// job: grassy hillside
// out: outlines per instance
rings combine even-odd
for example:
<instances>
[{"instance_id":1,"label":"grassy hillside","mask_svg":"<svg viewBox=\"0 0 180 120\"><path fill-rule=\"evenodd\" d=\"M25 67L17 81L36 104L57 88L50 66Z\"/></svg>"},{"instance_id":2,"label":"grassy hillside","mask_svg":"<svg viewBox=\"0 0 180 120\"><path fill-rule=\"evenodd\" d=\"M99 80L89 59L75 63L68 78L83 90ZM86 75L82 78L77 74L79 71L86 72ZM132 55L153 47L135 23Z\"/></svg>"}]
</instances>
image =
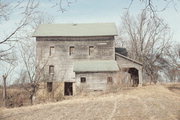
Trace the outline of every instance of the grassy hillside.
<instances>
[{"instance_id":1,"label":"grassy hillside","mask_svg":"<svg viewBox=\"0 0 180 120\"><path fill-rule=\"evenodd\" d=\"M175 85L168 85L164 86L158 85L149 86L127 90L120 91L116 93L101 94L97 95L80 96L74 97L60 102L54 103L50 103L18 108L6 109L1 110L0 119L5 120L180 120L180 83Z\"/></svg>"}]
</instances>

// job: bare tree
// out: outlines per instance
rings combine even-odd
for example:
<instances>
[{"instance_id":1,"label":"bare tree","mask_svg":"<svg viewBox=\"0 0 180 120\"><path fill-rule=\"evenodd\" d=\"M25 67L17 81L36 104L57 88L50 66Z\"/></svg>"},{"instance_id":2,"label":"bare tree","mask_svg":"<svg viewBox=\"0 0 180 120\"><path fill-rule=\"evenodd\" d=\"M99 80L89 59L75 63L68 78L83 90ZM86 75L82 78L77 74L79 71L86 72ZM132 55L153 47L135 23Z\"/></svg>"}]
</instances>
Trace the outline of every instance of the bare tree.
<instances>
[{"instance_id":1,"label":"bare tree","mask_svg":"<svg viewBox=\"0 0 180 120\"><path fill-rule=\"evenodd\" d=\"M130 57L139 61L143 63L143 67L145 72L150 78L150 84L153 80L154 83L156 81L158 74L157 74L161 67L159 60L165 53L166 51L170 46L171 35L170 34L170 30L167 24L164 23L163 20L157 17L151 17L150 13L147 12L149 11L143 10L141 14L136 19L132 17L127 13L122 17L123 23L124 34L123 39L126 39L127 41L126 45L128 49L128 52Z\"/></svg>"},{"instance_id":2,"label":"bare tree","mask_svg":"<svg viewBox=\"0 0 180 120\"><path fill-rule=\"evenodd\" d=\"M15 1L11 3L10 3L7 1L2 0L1 2L0 0L0 22L3 26L3 24L8 24L10 16L12 16L17 13L18 13L19 17L18 21L15 22L18 22L14 25L15 27L10 30L7 31L3 34L1 34L0 43L1 48L0 51L0 58L1 62L2 60L6 61L8 58L8 54L10 54L10 50L12 49L14 45L9 42L15 41L18 39L14 38L17 33L23 28L27 26L31 22L33 18L33 13L34 15L37 11L36 10L38 6L38 2L35 2L35 0L21 1ZM18 12L19 11L21 12Z\"/></svg>"},{"instance_id":3,"label":"bare tree","mask_svg":"<svg viewBox=\"0 0 180 120\"><path fill-rule=\"evenodd\" d=\"M66 9L70 7L72 3L76 2L78 0L48 0L51 2L52 6L53 7L57 9L59 11L63 13L64 12L68 10Z\"/></svg>"},{"instance_id":4,"label":"bare tree","mask_svg":"<svg viewBox=\"0 0 180 120\"><path fill-rule=\"evenodd\" d=\"M152 0L135 0L138 1L144 5L144 9L149 10L150 10L151 13L153 13L153 15L156 15L157 12L161 12L165 10L170 6L173 6L176 11L177 11L177 2L178 4L179 0L158 0L160 1ZM134 0L130 0L129 7L128 5L128 10L129 10L133 3L134 2L136 1Z\"/></svg>"},{"instance_id":5,"label":"bare tree","mask_svg":"<svg viewBox=\"0 0 180 120\"><path fill-rule=\"evenodd\" d=\"M20 33L22 29L28 29L29 25L31 25L31 23L37 20L43 12L39 8L39 4L42 4L42 1L30 0L24 1L26 0L15 0L10 3L9 1L1 0L0 3L0 25L9 24L11 17L17 17L17 19L12 27L12 29L6 30L1 30L1 33L4 32L4 34L1 34L0 43L0 61L7 61L8 57L7 56L10 52L11 49L15 46L15 42L17 42L19 38L17 37ZM50 2L50 6L52 7L56 7L54 8L59 10L57 11L61 11L64 12L66 9L67 6L68 8L73 1L67 0L49 0Z\"/></svg>"},{"instance_id":6,"label":"bare tree","mask_svg":"<svg viewBox=\"0 0 180 120\"><path fill-rule=\"evenodd\" d=\"M27 74L28 80L28 86L24 87L25 88L29 91L31 100L32 100L32 96L34 95L36 90L38 86L38 80L40 79L41 73L43 69L43 66L39 67L36 66L40 64L35 64L35 44L34 40L31 39L32 33L37 26L37 25L47 22L45 23L50 23L53 21L53 17L48 17L46 19L48 18L48 22L44 20L45 16L47 16L47 14L42 11L38 8L39 4L43 3L41 1L29 0L26 1L22 0L16 0L11 3L7 1L3 0L1 0L0 3L0 25L7 24L9 23L11 18L18 15L17 19L12 27L12 29L8 30L0 30L5 34L1 34L0 43L0 62L4 62L11 63L11 57L8 56L15 54L12 52L15 47L20 47L21 51L16 54L20 54L22 61L23 64L26 71L25 73L23 74ZM70 1L60 0L62 1L56 0L49 0L51 1L50 6L52 6L56 7L57 5L60 6L58 10L64 12L65 10L65 4L67 1L68 8L71 3ZM17 46L20 42L21 46ZM37 76L36 77L35 73L40 75ZM5 74L4 78L7 78ZM24 34L24 36L20 35Z\"/></svg>"},{"instance_id":7,"label":"bare tree","mask_svg":"<svg viewBox=\"0 0 180 120\"><path fill-rule=\"evenodd\" d=\"M167 77L172 82L180 82L180 44L178 44L173 46L166 52L165 56L166 54L166 58L165 59L168 63L168 67L165 69L165 73Z\"/></svg>"},{"instance_id":8,"label":"bare tree","mask_svg":"<svg viewBox=\"0 0 180 120\"><path fill-rule=\"evenodd\" d=\"M44 68L48 62L48 56L44 63L38 63L38 61L36 59L36 42L34 38L32 38L32 34L37 26L40 24L47 23L52 23L53 21L53 17L45 15L46 14L40 13L42 14L38 14L31 24L31 31L28 31L24 30L22 35L23 36L19 37L19 41L18 43L20 54L20 58L19 60L21 61L23 69L22 76L19 77L21 78L20 82L23 88L27 91L28 91L30 100L31 100L31 104L33 104L33 97L34 97L39 86L39 82L43 79L45 79L44 70Z\"/></svg>"},{"instance_id":9,"label":"bare tree","mask_svg":"<svg viewBox=\"0 0 180 120\"><path fill-rule=\"evenodd\" d=\"M7 64L4 66L2 64L3 68L2 67L3 71L4 71L2 76L3 80L3 96L4 106L6 106L7 94L7 80L11 73L12 73L16 66L16 59L15 58L11 58L11 63Z\"/></svg>"},{"instance_id":10,"label":"bare tree","mask_svg":"<svg viewBox=\"0 0 180 120\"><path fill-rule=\"evenodd\" d=\"M24 65L24 69L23 76L25 77L21 77L20 83L23 83L21 84L24 89L29 93L29 98L31 102L32 105L33 103L33 98L37 90L38 90L40 79L43 79L43 72L45 65L42 66L35 61L35 43L31 41L27 42L27 41L23 43L21 41L20 44L20 49L21 55L20 55L22 59L23 67ZM27 37L26 40L28 40Z\"/></svg>"}]
</instances>

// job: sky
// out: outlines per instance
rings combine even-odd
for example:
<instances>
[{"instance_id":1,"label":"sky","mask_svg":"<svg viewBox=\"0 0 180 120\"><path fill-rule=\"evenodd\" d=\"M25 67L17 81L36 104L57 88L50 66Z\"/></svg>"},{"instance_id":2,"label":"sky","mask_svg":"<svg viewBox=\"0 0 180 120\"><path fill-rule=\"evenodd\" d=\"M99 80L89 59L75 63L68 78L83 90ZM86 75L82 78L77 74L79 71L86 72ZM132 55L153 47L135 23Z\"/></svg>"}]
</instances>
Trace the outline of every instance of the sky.
<instances>
[{"instance_id":1,"label":"sky","mask_svg":"<svg viewBox=\"0 0 180 120\"><path fill-rule=\"evenodd\" d=\"M121 22L121 18L122 16L126 11L130 4L131 0L71 0L72 4L68 8L65 3L63 5L66 10L64 13L59 12L55 7L52 7L52 4L49 3L49 0L45 0L40 6L40 8L43 8L45 13L46 13L54 18L54 22L57 23L88 23L99 22L97 23L106 22L112 22L116 23L117 27ZM157 13L159 17L163 18L166 23L168 23L168 24L171 29L173 37L173 41L178 42L180 42L180 22L179 24L180 18L180 7L180 0L179 2L175 0L175 3L170 3L167 7L165 6L168 4L163 1L165 0L158 0L159 2L154 3L155 7L157 7L159 11L166 7L168 9L166 9L163 11ZM131 15L135 16L141 12L144 7L144 5L138 0L134 0L129 10Z\"/></svg>"},{"instance_id":2,"label":"sky","mask_svg":"<svg viewBox=\"0 0 180 120\"><path fill-rule=\"evenodd\" d=\"M97 23L106 22L112 22L116 23L117 27L121 23L121 19L122 15L126 12L127 9L130 4L131 0L70 0L68 1L72 1L72 4L68 7L64 1L62 6L67 10L64 12L58 11L58 10L57 6L53 7L54 4L51 2L56 0L39 0L40 2L39 6L39 10L43 11L45 15L49 16L53 18L54 18L54 23L90 23L99 22ZM172 0L176 2L170 3L166 10L157 13L159 17L163 18L168 25L171 29L173 36L173 41L178 42L180 42L179 37L180 39L180 25L179 20L180 22L180 0L178 3L178 0ZM7 33L8 35L8 31L10 32L17 22L19 18L19 16L15 14L15 15L9 18L8 24L0 24L0 32L3 33ZM140 2L139 1L141 0L133 0L133 2L129 10L130 14L134 16L135 16L141 12L144 7L144 5ZM166 5L166 3L162 1L165 1L163 0L152 0L157 2L153 4L156 6L154 7L158 7L158 11L159 10L163 9ZM16 1L14 0L5 0L12 4Z\"/></svg>"},{"instance_id":3,"label":"sky","mask_svg":"<svg viewBox=\"0 0 180 120\"><path fill-rule=\"evenodd\" d=\"M108 22L112 22L116 23L117 27L121 24L121 18L122 16L126 11L130 4L131 0L68 0L73 2L72 3L69 7L65 3L63 3L63 7L67 10L64 13L60 12L57 7L53 7L53 3L49 2L54 0L40 0L39 9L39 10L43 11L45 15L52 17L54 19L54 23L97 23ZM157 13L159 17L160 17L164 19L166 23L168 23L173 35L173 41L175 44L180 42L180 2L176 2L178 3L170 3L166 10ZM2 37L3 34L9 34L13 28L17 23L18 20L20 16L19 17L16 13L14 15L10 17L8 22L4 23L0 20L0 36ZM130 14L134 16L138 15L141 11L144 6L141 2L138 2L141 0L134 0L129 10ZM159 10L163 9L166 5L163 1L165 0L158 0L158 2L155 0L156 1L155 5ZM5 0L12 4L13 4L14 0Z\"/></svg>"}]
</instances>

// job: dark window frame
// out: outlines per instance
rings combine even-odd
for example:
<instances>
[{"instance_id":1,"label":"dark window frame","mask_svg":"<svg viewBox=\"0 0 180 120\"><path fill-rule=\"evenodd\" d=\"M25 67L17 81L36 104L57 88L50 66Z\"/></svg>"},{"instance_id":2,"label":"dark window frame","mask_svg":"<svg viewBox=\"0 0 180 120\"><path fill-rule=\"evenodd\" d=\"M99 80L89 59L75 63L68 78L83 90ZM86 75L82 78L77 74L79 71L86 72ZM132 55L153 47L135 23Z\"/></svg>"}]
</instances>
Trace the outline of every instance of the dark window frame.
<instances>
[{"instance_id":1,"label":"dark window frame","mask_svg":"<svg viewBox=\"0 0 180 120\"><path fill-rule=\"evenodd\" d=\"M89 46L89 56L93 54L94 50L94 46Z\"/></svg>"},{"instance_id":2,"label":"dark window frame","mask_svg":"<svg viewBox=\"0 0 180 120\"><path fill-rule=\"evenodd\" d=\"M49 55L50 56L52 56L53 51L52 53L53 49L54 49L55 52L55 47L54 46L50 46Z\"/></svg>"},{"instance_id":3,"label":"dark window frame","mask_svg":"<svg viewBox=\"0 0 180 120\"><path fill-rule=\"evenodd\" d=\"M54 74L55 70L54 72L54 65L50 65L49 68L49 74ZM53 69L52 70L52 68L53 68Z\"/></svg>"},{"instance_id":4,"label":"dark window frame","mask_svg":"<svg viewBox=\"0 0 180 120\"><path fill-rule=\"evenodd\" d=\"M81 77L80 80L81 83L86 83L86 77Z\"/></svg>"},{"instance_id":5,"label":"dark window frame","mask_svg":"<svg viewBox=\"0 0 180 120\"><path fill-rule=\"evenodd\" d=\"M69 49L69 54L70 56L74 54L75 48L74 46L70 46Z\"/></svg>"}]
</instances>

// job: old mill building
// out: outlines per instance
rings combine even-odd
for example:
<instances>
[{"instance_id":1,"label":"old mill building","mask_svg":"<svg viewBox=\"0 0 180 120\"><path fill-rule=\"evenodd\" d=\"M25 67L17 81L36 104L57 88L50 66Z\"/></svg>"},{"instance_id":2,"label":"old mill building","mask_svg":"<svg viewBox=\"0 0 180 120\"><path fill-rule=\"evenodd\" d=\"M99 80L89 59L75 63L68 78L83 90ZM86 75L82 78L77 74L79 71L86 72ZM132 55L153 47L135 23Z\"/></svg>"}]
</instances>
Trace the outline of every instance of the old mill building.
<instances>
[{"instance_id":1,"label":"old mill building","mask_svg":"<svg viewBox=\"0 0 180 120\"><path fill-rule=\"evenodd\" d=\"M37 65L36 74L36 78L38 78L45 83L44 87L48 92L52 92L56 88L54 84L61 84L61 91L63 95L75 95L78 89L82 89L88 91L96 91L109 89L108 88L109 85L118 84L128 84L131 86L137 86L142 84L142 65L141 63L121 54L118 50L118 48L116 53L115 46L115 36L117 36L117 30L115 24L111 23L92 23L88 24L41 24L36 30L33 36L36 37L36 67Z\"/></svg>"}]
</instances>

